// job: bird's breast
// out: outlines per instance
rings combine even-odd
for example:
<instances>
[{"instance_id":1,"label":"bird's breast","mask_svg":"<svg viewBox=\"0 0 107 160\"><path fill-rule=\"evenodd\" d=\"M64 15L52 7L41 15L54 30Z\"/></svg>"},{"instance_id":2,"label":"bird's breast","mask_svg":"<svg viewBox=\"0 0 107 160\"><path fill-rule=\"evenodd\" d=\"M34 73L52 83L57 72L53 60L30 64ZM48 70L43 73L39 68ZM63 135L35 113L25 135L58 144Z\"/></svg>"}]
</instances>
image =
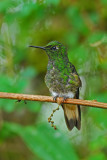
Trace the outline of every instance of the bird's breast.
<instances>
[{"instance_id":1,"label":"bird's breast","mask_svg":"<svg viewBox=\"0 0 107 160\"><path fill-rule=\"evenodd\" d=\"M57 69L53 67L52 69L47 71L47 73L45 77L45 81L47 86L49 89L51 93L55 95L55 94L60 93L60 95L64 96L64 94L68 95L68 98L70 94L70 97L73 97L73 94L71 93L75 93L75 91L71 84L69 82L69 74L67 75L68 74L64 74L64 72L61 72Z\"/></svg>"}]
</instances>

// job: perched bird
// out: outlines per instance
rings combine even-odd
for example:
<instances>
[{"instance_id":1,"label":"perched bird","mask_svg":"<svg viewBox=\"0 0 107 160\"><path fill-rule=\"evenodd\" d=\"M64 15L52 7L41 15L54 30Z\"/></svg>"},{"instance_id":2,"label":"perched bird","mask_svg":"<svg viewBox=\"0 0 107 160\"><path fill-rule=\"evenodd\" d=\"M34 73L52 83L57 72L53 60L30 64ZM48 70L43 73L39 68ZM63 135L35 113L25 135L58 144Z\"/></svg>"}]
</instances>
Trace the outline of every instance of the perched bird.
<instances>
[{"instance_id":1,"label":"perched bird","mask_svg":"<svg viewBox=\"0 0 107 160\"><path fill-rule=\"evenodd\" d=\"M36 46L29 46L32 47L39 48L45 50L48 56L49 61L48 59L47 72L45 77L45 81L48 88L55 100L58 97L63 97L64 101L67 98L73 98L78 99L79 97L79 87L81 87L81 81L73 64L71 63L70 62L68 58L67 51L66 47L60 43L56 41L53 41L49 43L44 47ZM81 126L81 114L80 107L79 105L69 104L62 104L62 107L64 111L64 115L66 123L67 126L69 130L72 130L74 126L79 130L80 130Z\"/></svg>"}]
</instances>

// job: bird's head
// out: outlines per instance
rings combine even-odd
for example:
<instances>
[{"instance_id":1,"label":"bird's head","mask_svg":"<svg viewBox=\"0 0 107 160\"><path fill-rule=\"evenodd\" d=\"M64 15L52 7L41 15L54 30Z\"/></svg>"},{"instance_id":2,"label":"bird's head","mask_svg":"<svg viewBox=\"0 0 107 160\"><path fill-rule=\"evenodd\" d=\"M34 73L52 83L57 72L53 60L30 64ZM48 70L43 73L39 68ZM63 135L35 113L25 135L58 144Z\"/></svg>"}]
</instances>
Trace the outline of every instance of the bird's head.
<instances>
[{"instance_id":1,"label":"bird's head","mask_svg":"<svg viewBox=\"0 0 107 160\"><path fill-rule=\"evenodd\" d=\"M54 58L52 59L59 57L64 57L66 54L66 47L61 44L60 42L56 41L52 41L50 42L45 46L44 47L38 46L28 46L30 47L39 48L45 50L49 58Z\"/></svg>"}]
</instances>

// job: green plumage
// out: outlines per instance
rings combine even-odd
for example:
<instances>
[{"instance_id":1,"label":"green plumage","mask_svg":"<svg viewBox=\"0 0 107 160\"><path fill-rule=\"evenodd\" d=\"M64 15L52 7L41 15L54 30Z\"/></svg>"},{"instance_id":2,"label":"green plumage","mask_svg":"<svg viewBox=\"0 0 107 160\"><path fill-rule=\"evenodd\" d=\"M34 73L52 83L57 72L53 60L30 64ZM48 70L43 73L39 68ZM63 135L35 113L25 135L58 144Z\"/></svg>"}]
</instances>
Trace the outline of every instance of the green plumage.
<instances>
[{"instance_id":1,"label":"green plumage","mask_svg":"<svg viewBox=\"0 0 107 160\"><path fill-rule=\"evenodd\" d=\"M45 46L47 54L49 58L47 69L47 73L45 77L45 81L47 85L48 89L49 87L50 92L54 91L55 92L66 93L71 91L75 93L80 85L81 87L81 82L77 73L74 66L70 63L67 55L67 51L65 47L60 43L56 41L52 41L54 42L50 42L46 47ZM52 49L55 45L57 49L56 50Z\"/></svg>"},{"instance_id":2,"label":"green plumage","mask_svg":"<svg viewBox=\"0 0 107 160\"><path fill-rule=\"evenodd\" d=\"M45 81L47 86L49 89L49 90L56 100L56 97L63 97L64 99L69 98L79 98L79 88L81 85L81 81L79 77L73 64L69 62L68 56L66 47L64 46L60 43L56 41L53 41L49 43L45 47L31 46L30 47L40 48L46 51L47 54L49 59L47 67L47 72L45 77ZM62 105L64 112L65 119L68 129L71 130L75 125L79 130L81 126L81 115L80 106L78 105L66 104L62 104Z\"/></svg>"}]
</instances>

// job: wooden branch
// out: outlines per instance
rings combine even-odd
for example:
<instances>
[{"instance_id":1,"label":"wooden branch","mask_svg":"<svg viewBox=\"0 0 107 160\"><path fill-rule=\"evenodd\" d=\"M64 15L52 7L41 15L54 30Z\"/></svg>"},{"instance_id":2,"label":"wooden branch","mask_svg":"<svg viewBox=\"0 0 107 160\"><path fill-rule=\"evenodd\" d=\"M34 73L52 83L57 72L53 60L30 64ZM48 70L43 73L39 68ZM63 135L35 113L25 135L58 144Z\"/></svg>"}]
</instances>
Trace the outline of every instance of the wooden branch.
<instances>
[{"instance_id":1,"label":"wooden branch","mask_svg":"<svg viewBox=\"0 0 107 160\"><path fill-rule=\"evenodd\" d=\"M69 98L64 101L63 102L63 98L59 97L61 98L57 98L57 102L53 100L53 97L49 96L34 95L24 94L9 93L5 92L0 92L0 98L7 99L23 100L36 101L49 102L61 104L62 102L65 103L77 104L85 106L94 107L107 109L107 103L98 102L95 100L87 100L73 99Z\"/></svg>"}]
</instances>

